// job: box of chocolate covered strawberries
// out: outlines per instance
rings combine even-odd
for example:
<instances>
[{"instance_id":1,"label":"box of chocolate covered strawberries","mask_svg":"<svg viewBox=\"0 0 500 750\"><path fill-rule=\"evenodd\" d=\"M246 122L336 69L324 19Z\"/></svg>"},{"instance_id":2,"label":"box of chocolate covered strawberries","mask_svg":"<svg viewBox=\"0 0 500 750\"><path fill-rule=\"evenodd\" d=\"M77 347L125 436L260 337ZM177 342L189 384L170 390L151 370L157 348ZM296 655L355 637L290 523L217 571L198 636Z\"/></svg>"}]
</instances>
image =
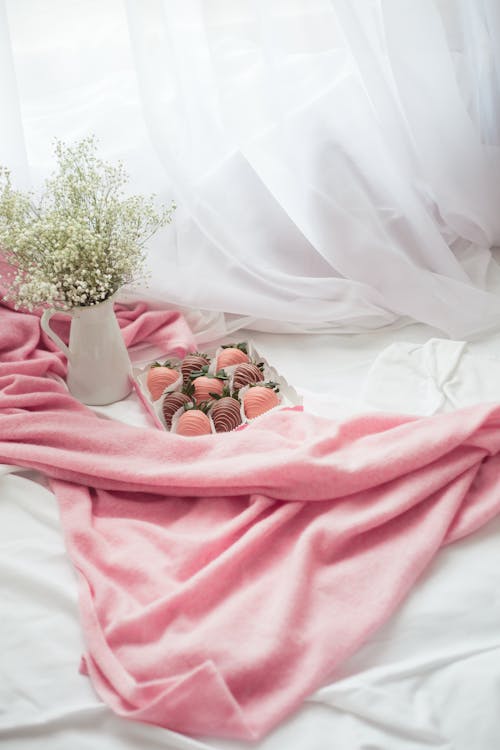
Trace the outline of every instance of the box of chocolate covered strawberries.
<instances>
[{"instance_id":1,"label":"box of chocolate covered strawberries","mask_svg":"<svg viewBox=\"0 0 500 750\"><path fill-rule=\"evenodd\" d=\"M300 404L300 399L294 388L260 355L251 341L221 345L216 350L190 353L183 358L171 357L163 361L150 362L133 370L136 391L158 427L188 437L232 431L257 418L270 410Z\"/></svg>"}]
</instances>

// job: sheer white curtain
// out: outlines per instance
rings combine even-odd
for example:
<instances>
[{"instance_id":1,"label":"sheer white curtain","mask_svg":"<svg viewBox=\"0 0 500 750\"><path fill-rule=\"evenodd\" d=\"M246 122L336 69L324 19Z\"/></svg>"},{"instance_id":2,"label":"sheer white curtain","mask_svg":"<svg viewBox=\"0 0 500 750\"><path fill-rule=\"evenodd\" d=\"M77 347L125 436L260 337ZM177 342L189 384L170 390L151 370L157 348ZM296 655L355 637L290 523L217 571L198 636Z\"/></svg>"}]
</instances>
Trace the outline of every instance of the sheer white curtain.
<instances>
[{"instance_id":1,"label":"sheer white curtain","mask_svg":"<svg viewBox=\"0 0 500 750\"><path fill-rule=\"evenodd\" d=\"M233 313L232 327L244 324L271 330L365 330L410 319L426 322L454 336L464 336L500 324L500 295L491 290L500 282L488 248L500 242L500 117L499 110L500 14L497 0L105 0L0 0L1 51L0 92L5 133L1 129L0 160L27 166L35 183L50 168L50 142L53 135L70 140L93 130L100 138L105 157L123 156L132 170L133 190L156 191L166 200L174 196L179 205L174 228L158 237L150 251L154 277L149 293L174 303Z\"/></svg>"}]
</instances>

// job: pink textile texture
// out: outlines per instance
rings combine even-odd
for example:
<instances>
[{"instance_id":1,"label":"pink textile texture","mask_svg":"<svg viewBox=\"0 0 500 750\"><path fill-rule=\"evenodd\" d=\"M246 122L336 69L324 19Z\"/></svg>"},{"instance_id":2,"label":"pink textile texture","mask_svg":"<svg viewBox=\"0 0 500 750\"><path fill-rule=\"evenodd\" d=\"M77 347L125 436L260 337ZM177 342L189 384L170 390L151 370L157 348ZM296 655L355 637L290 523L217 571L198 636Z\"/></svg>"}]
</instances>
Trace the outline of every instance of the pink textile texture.
<instances>
[{"instance_id":1,"label":"pink textile texture","mask_svg":"<svg viewBox=\"0 0 500 750\"><path fill-rule=\"evenodd\" d=\"M500 511L500 406L483 405L425 419L373 413L340 424L295 410L274 411L233 434L188 438L102 419L72 398L48 373L65 374L62 358L48 350L35 317L0 307L0 461L43 471L58 497L68 552L79 575L81 617L86 647L84 665L100 697L120 715L190 734L257 739L297 708L308 694L335 675L335 669L389 617L441 547L476 530ZM138 309L119 313L128 342L163 335L178 340L182 320L172 312L157 319Z\"/></svg>"}]
</instances>

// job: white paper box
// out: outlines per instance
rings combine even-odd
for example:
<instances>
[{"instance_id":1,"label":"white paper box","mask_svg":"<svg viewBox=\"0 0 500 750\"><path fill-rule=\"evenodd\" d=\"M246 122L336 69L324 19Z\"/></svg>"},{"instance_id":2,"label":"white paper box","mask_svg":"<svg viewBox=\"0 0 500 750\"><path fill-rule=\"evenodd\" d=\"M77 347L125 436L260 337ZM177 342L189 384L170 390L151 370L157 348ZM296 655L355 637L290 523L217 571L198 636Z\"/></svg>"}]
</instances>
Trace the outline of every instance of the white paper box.
<instances>
[{"instance_id":1,"label":"white paper box","mask_svg":"<svg viewBox=\"0 0 500 750\"><path fill-rule=\"evenodd\" d=\"M251 340L246 342L250 360L255 363L264 362L264 381L272 381L278 383L281 403L277 408L288 407L301 404L301 399L296 390L288 382L285 377L276 370L265 358L261 356ZM133 368L134 387L142 403L151 415L156 426L160 429L167 430L162 413L163 397L153 402L146 384L148 372L154 361L151 361ZM222 350L220 346L203 350L211 358L212 362L208 374L215 374L215 356ZM172 366L180 366L182 359L167 354L164 359L170 359ZM226 369L227 374L232 374L236 366L232 366ZM172 391L169 387L167 391Z\"/></svg>"}]
</instances>

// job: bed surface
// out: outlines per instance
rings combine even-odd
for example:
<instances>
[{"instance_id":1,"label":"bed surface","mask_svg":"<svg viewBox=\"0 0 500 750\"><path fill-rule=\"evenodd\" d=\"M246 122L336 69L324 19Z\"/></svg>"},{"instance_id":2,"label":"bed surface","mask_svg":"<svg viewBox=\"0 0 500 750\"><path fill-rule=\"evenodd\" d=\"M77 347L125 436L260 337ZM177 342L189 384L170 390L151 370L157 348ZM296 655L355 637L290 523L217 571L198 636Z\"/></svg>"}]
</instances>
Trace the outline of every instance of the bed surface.
<instances>
[{"instance_id":1,"label":"bed surface","mask_svg":"<svg viewBox=\"0 0 500 750\"><path fill-rule=\"evenodd\" d=\"M495 750L500 736L500 626L500 518L490 523L478 533L442 550L396 615L346 663L334 681L311 696L300 711L256 746L234 741L192 739L154 727L119 719L97 699L88 679L77 672L83 648L78 620L75 576L64 550L56 502L40 476L0 465L1 644L0 673L0 746L10 750L59 750L91 748L102 750L207 749L255 747L259 750L323 750L337 748L348 750L411 750L428 747L458 750ZM500 400L500 332L467 344L436 340L439 334L426 326L415 325L362 336L290 335L238 332L229 340L253 339L259 350L302 393L306 409L339 418L368 408L428 414L482 401ZM137 424L148 424L148 418L133 395L124 402L97 410L101 415Z\"/></svg>"}]
</instances>

